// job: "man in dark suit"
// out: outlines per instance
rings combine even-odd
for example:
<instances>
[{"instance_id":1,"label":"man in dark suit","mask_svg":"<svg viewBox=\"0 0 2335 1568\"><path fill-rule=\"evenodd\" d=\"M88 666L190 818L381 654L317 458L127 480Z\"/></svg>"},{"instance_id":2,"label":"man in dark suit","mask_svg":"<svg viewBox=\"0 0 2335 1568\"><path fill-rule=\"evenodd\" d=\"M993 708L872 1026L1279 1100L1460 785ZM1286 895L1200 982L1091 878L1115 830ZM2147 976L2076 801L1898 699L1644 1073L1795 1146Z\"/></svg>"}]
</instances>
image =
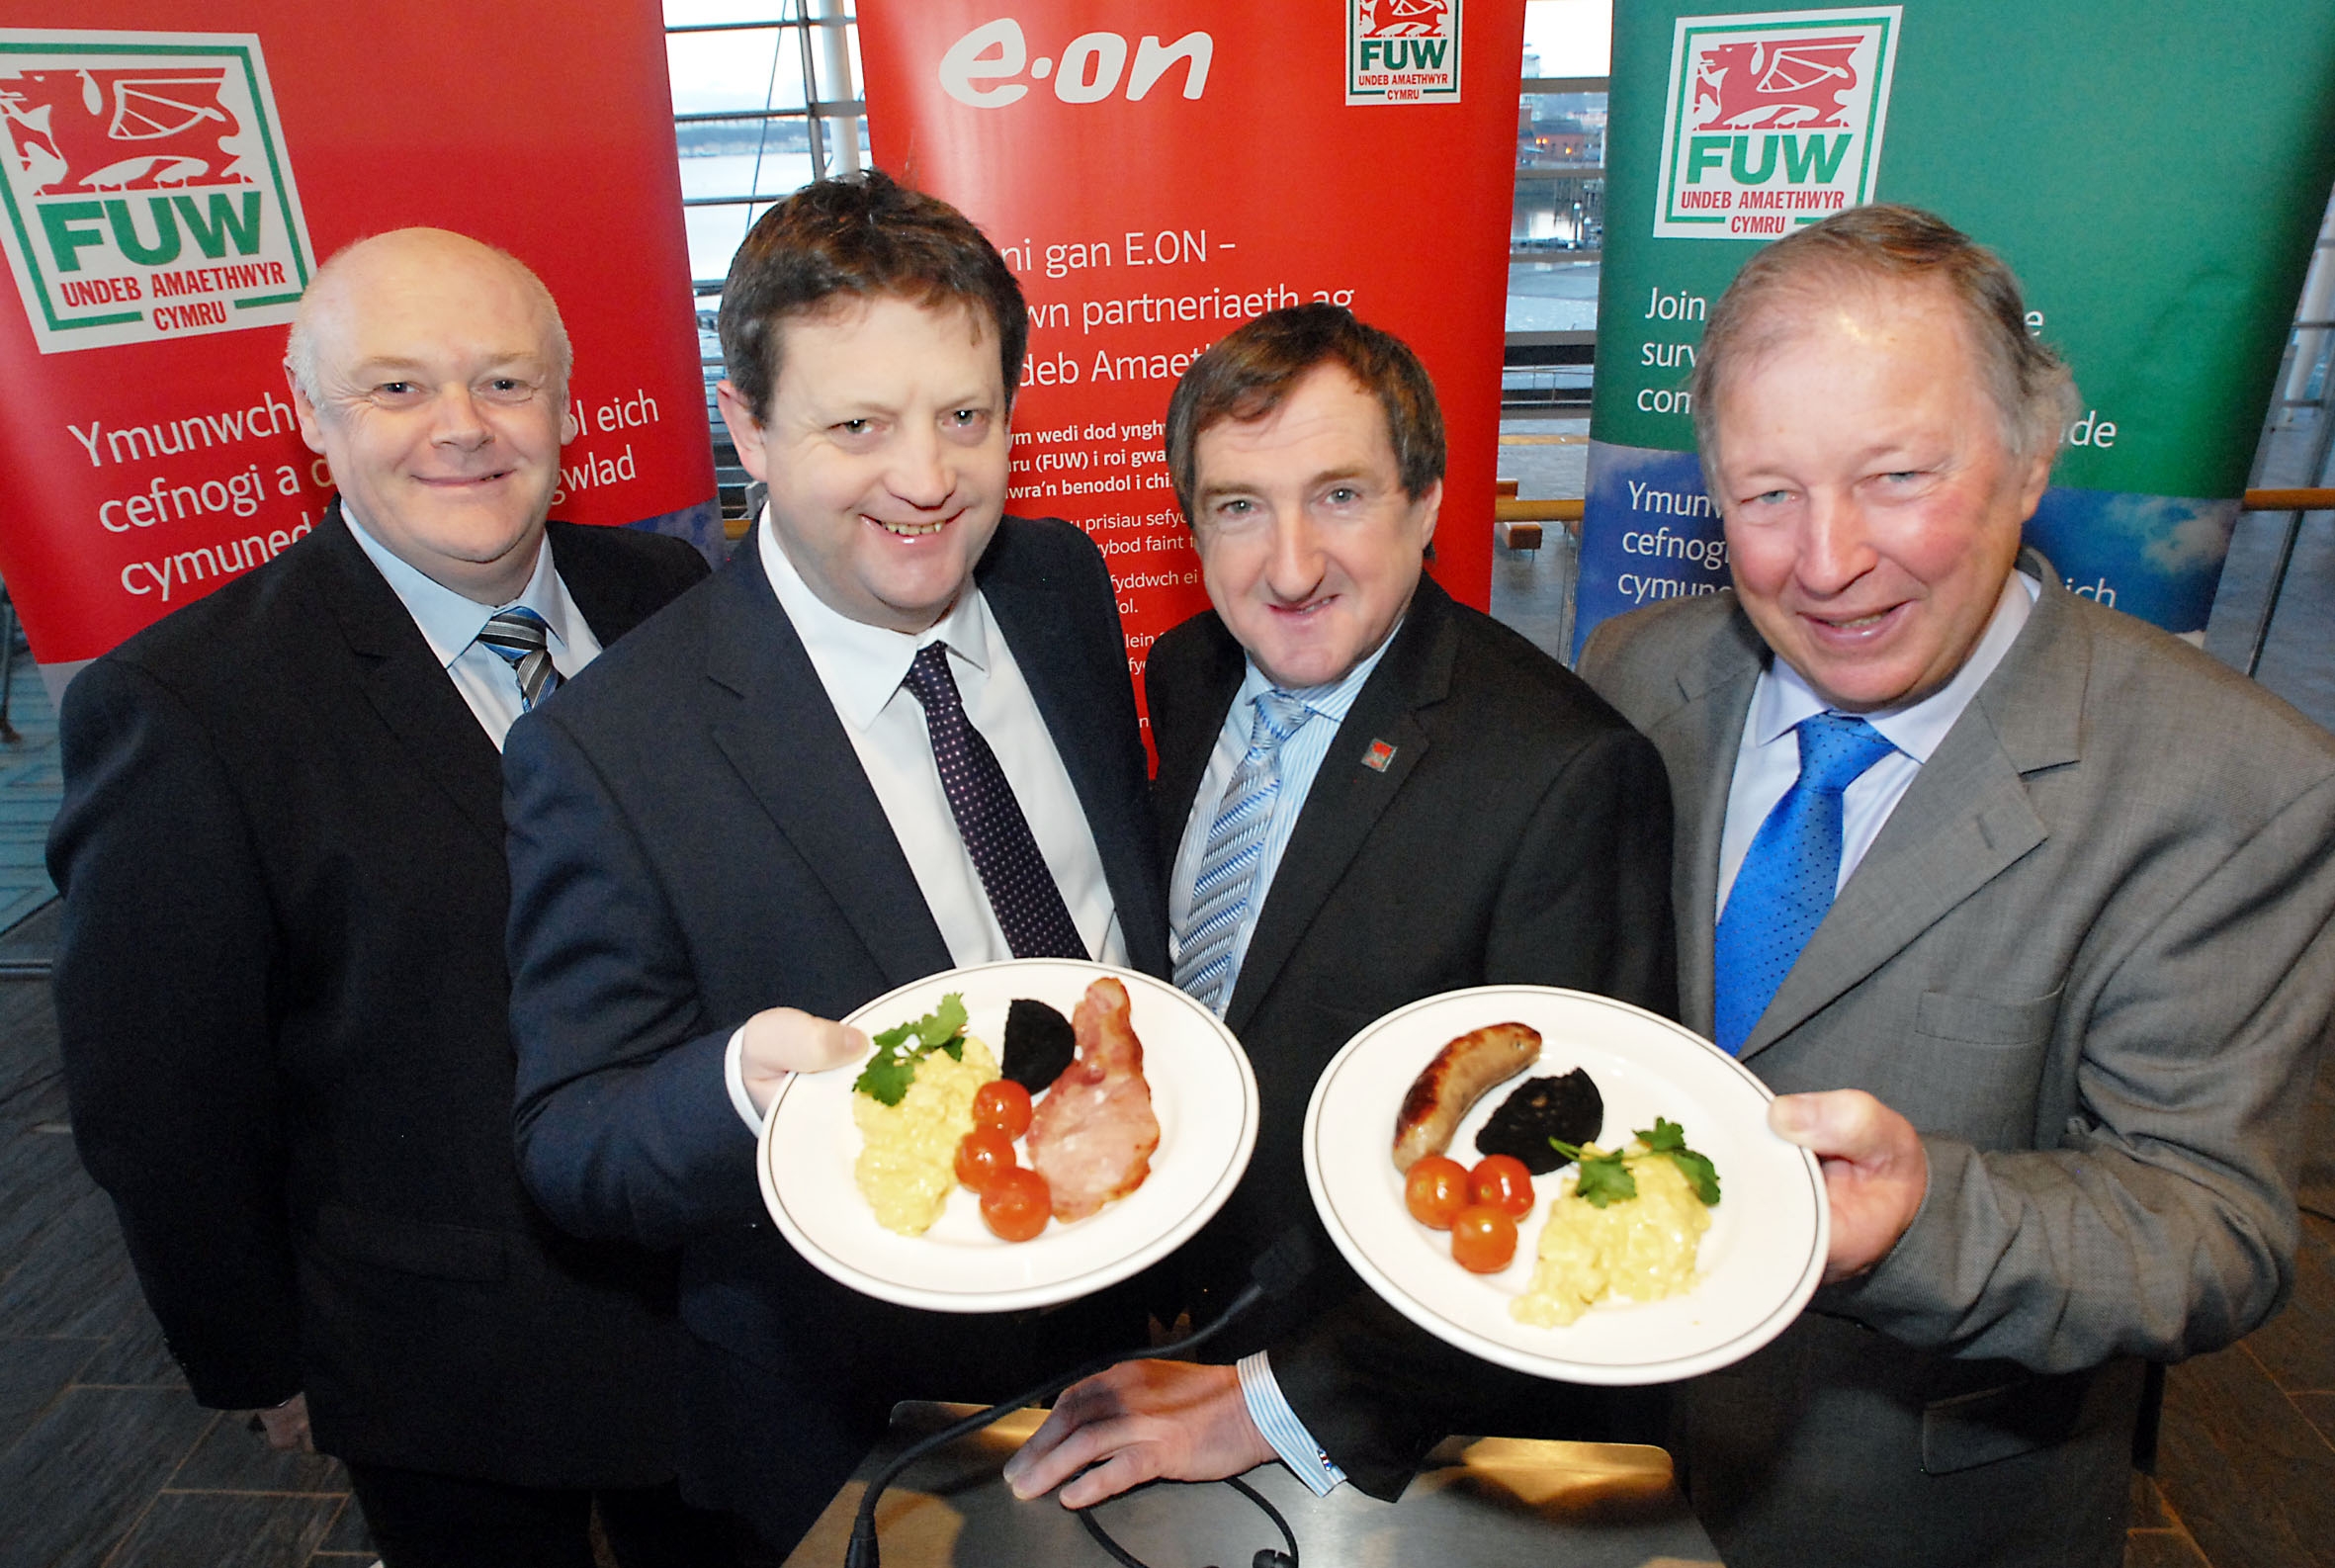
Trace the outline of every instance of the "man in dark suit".
<instances>
[{"instance_id":1,"label":"man in dark suit","mask_svg":"<svg viewBox=\"0 0 2335 1568\"><path fill-rule=\"evenodd\" d=\"M626 1564L703 1561L704 1523L683 1514L671 1483L677 1337L669 1260L559 1235L523 1194L513 1161L498 745L512 719L706 570L686 544L644 533L545 523L564 437L568 343L544 287L514 259L461 236L425 228L361 241L322 267L303 304L286 361L304 439L328 460L340 494L315 529L262 567L176 613L80 672L60 716L67 791L48 847L65 916L54 986L75 1131L85 1163L114 1199L142 1287L201 1403L258 1409L278 1446L313 1445L343 1458L389 1565L588 1565L594 1499Z\"/></svg>"},{"instance_id":2,"label":"man in dark suit","mask_svg":"<svg viewBox=\"0 0 2335 1568\"><path fill-rule=\"evenodd\" d=\"M1334 305L1275 310L1226 336L1185 374L1168 414L1168 460L1215 607L1160 639L1147 665L1177 984L1222 1012L1254 1061L1262 1110L1255 1157L1227 1208L1179 1262L1200 1318L1244 1264L1284 1228L1316 1221L1301 1165L1300 1128L1316 1080L1347 1037L1388 1010L1445 990L1506 981L1583 988L1667 1011L1673 1006L1667 793L1654 749L1572 675L1512 632L1454 601L1422 572L1442 495L1445 442L1430 381L1407 346ZM1073 1388L1007 1470L1018 1492L1034 1496L1100 1459L1062 1496L1079 1507L1157 1475L1208 1479L1279 1456L1317 1491L1348 1478L1377 1497L1397 1496L1428 1446L1452 1430L1503 1430L1557 1401L1546 1384L1499 1373L1417 1331L1370 1295L1319 1237L1317 1277L1286 1303L1231 1333L1237 1367L1136 1362Z\"/></svg>"},{"instance_id":3,"label":"man in dark suit","mask_svg":"<svg viewBox=\"0 0 2335 1568\"><path fill-rule=\"evenodd\" d=\"M2020 544L2077 401L2065 368L2028 332L2018 283L1999 259L1930 214L1875 205L1813 225L1756 255L1711 313L1692 388L1703 471L1723 514L1735 588L1631 614L1597 630L1582 668L1662 749L1679 806L1676 892L1685 1014L1778 1090L1772 1125L1823 1156L1833 1212L1828 1283L1792 1328L1750 1359L1678 1388L1675 1449L1696 1510L1730 1565L2119 1564L2144 1366L2226 1346L2275 1312L2292 1277L2301 1112L2335 989L2335 740L2275 698L2181 642L2067 591L2047 562Z\"/></svg>"},{"instance_id":4,"label":"man in dark suit","mask_svg":"<svg viewBox=\"0 0 2335 1568\"><path fill-rule=\"evenodd\" d=\"M1029 1320L915 1313L861 1298L815 1271L766 1225L751 1162L759 1120L785 1072L829 1067L853 1052L836 1018L891 988L946 968L1013 957L1078 955L1164 973L1166 946L1141 748L1115 602L1100 552L1068 523L1003 518L1011 406L1028 326L1019 287L995 250L959 213L879 175L813 185L765 215L740 248L724 293L722 408L745 466L770 485L765 514L726 567L607 660L590 688L514 730L507 759L522 1164L531 1186L570 1230L683 1247L682 1311L694 1348L685 1486L749 1518L772 1561L807 1527L882 1429L894 1400L1006 1391L1012 1373L1076 1364L1084 1349L1076 1312ZM1115 1344L1140 1343L1138 1318L1095 1328Z\"/></svg>"}]
</instances>

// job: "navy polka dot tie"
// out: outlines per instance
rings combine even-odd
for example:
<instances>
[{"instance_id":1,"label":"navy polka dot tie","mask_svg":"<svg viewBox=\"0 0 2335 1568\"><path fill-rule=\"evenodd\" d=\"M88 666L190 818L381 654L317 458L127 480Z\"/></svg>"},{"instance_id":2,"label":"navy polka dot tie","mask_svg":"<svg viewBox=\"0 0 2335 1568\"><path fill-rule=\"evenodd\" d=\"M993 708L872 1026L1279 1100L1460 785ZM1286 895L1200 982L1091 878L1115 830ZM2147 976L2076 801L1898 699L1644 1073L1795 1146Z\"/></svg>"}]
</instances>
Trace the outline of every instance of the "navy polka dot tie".
<instances>
[{"instance_id":1,"label":"navy polka dot tie","mask_svg":"<svg viewBox=\"0 0 2335 1568\"><path fill-rule=\"evenodd\" d=\"M1731 1054L1739 1052L1835 899L1843 850L1843 794L1848 787L1894 747L1860 718L1821 713L1795 727L1801 762L1798 779L1763 822L1739 871L1716 930L1714 958L1714 1031L1716 1042Z\"/></svg>"},{"instance_id":2,"label":"navy polka dot tie","mask_svg":"<svg viewBox=\"0 0 2335 1568\"><path fill-rule=\"evenodd\" d=\"M476 640L511 663L521 696L523 711L530 711L562 681L548 652L548 625L537 612L523 605L495 612L477 635Z\"/></svg>"},{"instance_id":3,"label":"navy polka dot tie","mask_svg":"<svg viewBox=\"0 0 2335 1568\"><path fill-rule=\"evenodd\" d=\"M979 874L996 919L1015 958L1089 956L1008 781L990 745L968 719L950 669L946 645L935 641L918 652L904 683L924 709L931 747L943 787L967 850Z\"/></svg>"}]
</instances>

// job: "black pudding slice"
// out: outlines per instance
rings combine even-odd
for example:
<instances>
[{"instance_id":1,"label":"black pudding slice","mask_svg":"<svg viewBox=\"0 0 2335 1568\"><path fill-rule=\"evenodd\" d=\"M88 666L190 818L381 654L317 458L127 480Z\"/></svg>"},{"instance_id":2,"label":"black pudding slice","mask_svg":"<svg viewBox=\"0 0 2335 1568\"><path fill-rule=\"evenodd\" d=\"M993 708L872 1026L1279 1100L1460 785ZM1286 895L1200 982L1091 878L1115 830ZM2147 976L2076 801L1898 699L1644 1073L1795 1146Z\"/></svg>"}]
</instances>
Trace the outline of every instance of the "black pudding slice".
<instances>
[{"instance_id":1,"label":"black pudding slice","mask_svg":"<svg viewBox=\"0 0 2335 1568\"><path fill-rule=\"evenodd\" d=\"M1003 1077L1021 1085L1034 1095L1046 1090L1076 1055L1076 1036L1071 1020L1043 1002L1024 999L1011 1002L1006 1025L1001 1071Z\"/></svg>"},{"instance_id":2,"label":"black pudding slice","mask_svg":"<svg viewBox=\"0 0 2335 1568\"><path fill-rule=\"evenodd\" d=\"M1518 1158L1536 1177L1572 1163L1549 1145L1552 1138L1577 1146L1593 1141L1602 1128L1603 1110L1601 1092L1584 1070L1577 1069L1563 1076L1529 1079L1511 1092L1476 1136L1479 1155L1505 1154Z\"/></svg>"}]
</instances>

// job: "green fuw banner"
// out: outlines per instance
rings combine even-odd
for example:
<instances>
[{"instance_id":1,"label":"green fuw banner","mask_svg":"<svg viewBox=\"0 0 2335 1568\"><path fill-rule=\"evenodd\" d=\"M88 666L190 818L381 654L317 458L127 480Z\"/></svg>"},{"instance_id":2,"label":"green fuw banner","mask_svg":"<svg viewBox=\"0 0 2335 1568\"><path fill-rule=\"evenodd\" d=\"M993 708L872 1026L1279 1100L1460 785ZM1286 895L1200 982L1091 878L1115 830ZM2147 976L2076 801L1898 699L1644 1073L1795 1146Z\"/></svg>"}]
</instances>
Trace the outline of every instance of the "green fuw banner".
<instances>
[{"instance_id":1,"label":"green fuw banner","mask_svg":"<svg viewBox=\"0 0 2335 1568\"><path fill-rule=\"evenodd\" d=\"M1788 11L1638 0L1616 7L1608 141L1608 196L1576 648L1602 619L1659 598L1716 591L1729 581L1722 531L1696 467L1686 384L1709 307L1757 244L1850 206L1882 199L1931 209L2001 253L2026 285L2030 327L2071 363L2083 402L2030 535L2075 590L2183 634L2205 627L2311 244L2335 171L2335 4L2293 0L2220 8L2182 0L2062 0L2012 7L1995 0L1939 0Z\"/></svg>"}]
</instances>

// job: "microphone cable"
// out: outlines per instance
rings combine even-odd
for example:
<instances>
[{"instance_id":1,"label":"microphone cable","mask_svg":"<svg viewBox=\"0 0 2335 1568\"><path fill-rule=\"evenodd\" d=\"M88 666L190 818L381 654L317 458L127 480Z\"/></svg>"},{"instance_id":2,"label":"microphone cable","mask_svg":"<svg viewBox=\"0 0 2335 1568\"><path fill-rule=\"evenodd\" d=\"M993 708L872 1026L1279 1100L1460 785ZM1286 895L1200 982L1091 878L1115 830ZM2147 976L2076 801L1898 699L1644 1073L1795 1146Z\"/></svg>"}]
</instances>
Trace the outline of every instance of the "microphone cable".
<instances>
[{"instance_id":1,"label":"microphone cable","mask_svg":"<svg viewBox=\"0 0 2335 1568\"><path fill-rule=\"evenodd\" d=\"M1279 1530L1287 1547L1285 1552L1261 1547L1254 1554L1252 1568L1300 1568L1297 1542L1293 1529L1284 1516L1260 1493L1240 1477L1225 1477L1222 1482L1243 1494L1272 1521ZM1124 1568L1150 1568L1108 1534L1096 1518L1098 1503L1077 1513L1081 1524L1101 1548Z\"/></svg>"},{"instance_id":2,"label":"microphone cable","mask_svg":"<svg viewBox=\"0 0 2335 1568\"><path fill-rule=\"evenodd\" d=\"M1211 1324L1169 1345L1125 1351L1097 1358L1004 1402L985 1408L911 1443L883 1468L865 1490L856 1514L844 1561L845 1568L881 1568L874 1514L881 1496L893 1481L925 1455L984 1429L1011 1413L1054 1397L1075 1383L1127 1360L1146 1358L1175 1359L1197 1349L1260 1302L1285 1296L1314 1269L1317 1254L1303 1226L1285 1231L1252 1266L1252 1280ZM1295 1541L1284 1519L1254 1491L1237 1480L1233 1483L1258 1503L1279 1524L1290 1545L1288 1568L1296 1568ZM1081 1511L1082 1523L1123 1564L1137 1561L1126 1555Z\"/></svg>"}]
</instances>

